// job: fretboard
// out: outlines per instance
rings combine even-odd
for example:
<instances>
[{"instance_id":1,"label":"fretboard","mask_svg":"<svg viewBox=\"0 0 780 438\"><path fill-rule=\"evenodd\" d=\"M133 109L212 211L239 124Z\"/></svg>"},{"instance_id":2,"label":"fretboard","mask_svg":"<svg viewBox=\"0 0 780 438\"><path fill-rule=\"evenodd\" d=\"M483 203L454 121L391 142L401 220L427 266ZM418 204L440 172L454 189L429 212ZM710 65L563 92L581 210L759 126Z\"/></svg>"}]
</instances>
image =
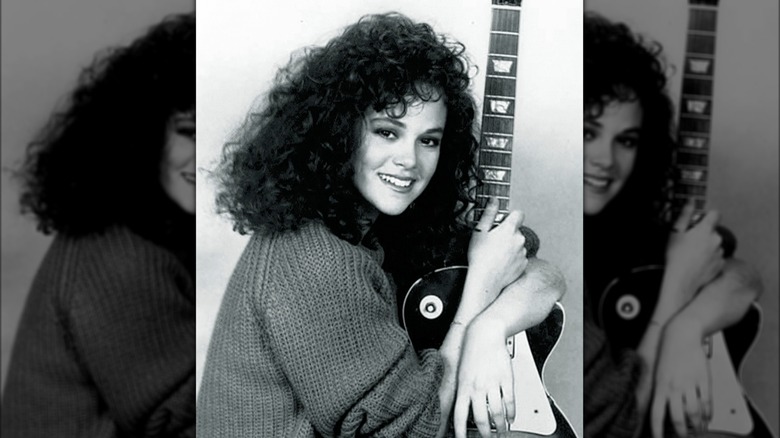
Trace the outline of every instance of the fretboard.
<instances>
[{"instance_id":1,"label":"fretboard","mask_svg":"<svg viewBox=\"0 0 780 438\"><path fill-rule=\"evenodd\" d=\"M717 13L717 0L690 0L688 26L679 111L678 136L678 147L675 157L675 164L678 171L674 192L673 217L677 217L680 208L690 199L694 201L696 216L700 216L705 209L706 192L710 146L710 140L713 100L713 82L714 78Z\"/></svg>"},{"instance_id":2,"label":"fretboard","mask_svg":"<svg viewBox=\"0 0 780 438\"><path fill-rule=\"evenodd\" d=\"M480 217L487 200L491 196L498 198L500 205L496 221L500 221L508 213L512 160L512 149L514 142L514 122L516 95L517 62L520 21L521 1L505 1L493 0L491 26L481 127L482 132L478 158L478 168L483 184L478 187L476 192L477 204L474 209L476 218Z\"/></svg>"}]
</instances>

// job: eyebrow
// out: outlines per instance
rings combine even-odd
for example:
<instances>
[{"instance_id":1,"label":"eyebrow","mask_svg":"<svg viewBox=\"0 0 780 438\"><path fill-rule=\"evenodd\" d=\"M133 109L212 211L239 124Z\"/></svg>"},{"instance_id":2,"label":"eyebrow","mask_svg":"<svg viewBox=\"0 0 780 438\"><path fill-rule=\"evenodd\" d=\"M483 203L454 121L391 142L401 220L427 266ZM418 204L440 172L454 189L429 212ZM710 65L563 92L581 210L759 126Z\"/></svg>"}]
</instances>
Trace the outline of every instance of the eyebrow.
<instances>
[{"instance_id":1,"label":"eyebrow","mask_svg":"<svg viewBox=\"0 0 780 438\"><path fill-rule=\"evenodd\" d=\"M371 118L368 122L377 122L375 121L383 122L387 122L401 128L406 128L406 124L397 119L387 116L383 116L379 115ZM434 127L424 131L423 134L440 133L444 132L444 127Z\"/></svg>"},{"instance_id":2,"label":"eyebrow","mask_svg":"<svg viewBox=\"0 0 780 438\"><path fill-rule=\"evenodd\" d=\"M630 134L637 133L637 134L641 133L641 126L634 126L621 131L621 134ZM586 117L585 122L594 125L598 127L603 127L603 125L595 119L587 119Z\"/></svg>"}]
</instances>

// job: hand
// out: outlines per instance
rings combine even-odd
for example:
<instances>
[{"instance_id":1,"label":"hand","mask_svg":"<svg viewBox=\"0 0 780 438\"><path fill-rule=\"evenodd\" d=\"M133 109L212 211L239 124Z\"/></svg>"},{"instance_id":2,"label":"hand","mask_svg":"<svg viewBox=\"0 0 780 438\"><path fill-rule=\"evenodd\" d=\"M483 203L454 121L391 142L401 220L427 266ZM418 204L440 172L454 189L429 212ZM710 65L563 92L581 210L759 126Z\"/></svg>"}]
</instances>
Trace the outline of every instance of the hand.
<instances>
[{"instance_id":1,"label":"hand","mask_svg":"<svg viewBox=\"0 0 780 438\"><path fill-rule=\"evenodd\" d=\"M674 230L669 239L666 254L666 273L678 286L675 291L678 308L682 307L693 298L699 289L710 282L722 271L724 264L723 251L721 247L721 238L715 230L719 217L718 213L714 211L708 212L701 221L692 228L688 229L694 210L693 203L688 203L684 208L674 226Z\"/></svg>"},{"instance_id":2,"label":"hand","mask_svg":"<svg viewBox=\"0 0 780 438\"><path fill-rule=\"evenodd\" d=\"M655 387L651 410L651 427L654 438L664 437L664 421L668 406L669 417L678 436L687 436L689 424L697 434L705 431L712 415L711 378L705 350L702 344L701 330L696 326L695 322L675 317L665 328L655 373Z\"/></svg>"},{"instance_id":3,"label":"hand","mask_svg":"<svg viewBox=\"0 0 780 438\"><path fill-rule=\"evenodd\" d=\"M513 211L505 217L503 222L491 230L493 223L498 212L499 204L496 198L491 198L473 233L470 241L468 253L469 269L470 275L476 275L490 285L489 289L497 296L502 289L513 282L523 274L527 264L525 244L525 238L520 230L524 217L523 213L518 210Z\"/></svg>"},{"instance_id":4,"label":"hand","mask_svg":"<svg viewBox=\"0 0 780 438\"><path fill-rule=\"evenodd\" d=\"M507 424L514 421L515 409L515 399L513 377L510 357L506 347L506 340L503 329L493 320L475 320L468 328L465 336L458 374L457 393L454 414L454 423L456 438L466 438L466 426L470 407L473 414L473 419L482 437L487 438L491 436L491 417L500 438L507 436Z\"/></svg>"}]
</instances>

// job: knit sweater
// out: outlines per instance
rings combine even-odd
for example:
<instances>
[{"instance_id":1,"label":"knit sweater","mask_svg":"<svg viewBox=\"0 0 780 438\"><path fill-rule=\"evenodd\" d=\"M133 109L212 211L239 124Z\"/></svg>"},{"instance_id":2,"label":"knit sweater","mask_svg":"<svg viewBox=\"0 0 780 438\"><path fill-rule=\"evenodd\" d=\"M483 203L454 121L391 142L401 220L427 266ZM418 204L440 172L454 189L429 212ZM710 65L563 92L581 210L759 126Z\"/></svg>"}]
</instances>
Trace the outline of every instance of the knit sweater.
<instances>
[{"instance_id":1,"label":"knit sweater","mask_svg":"<svg viewBox=\"0 0 780 438\"><path fill-rule=\"evenodd\" d=\"M17 334L3 399L2 438L69 437L103 438L125 436L181 436L194 437L195 363L195 320L194 281L185 264L169 249L154 243L123 227L113 227L102 233L77 238L60 235L55 238L38 271L28 297Z\"/></svg>"},{"instance_id":2,"label":"knit sweater","mask_svg":"<svg viewBox=\"0 0 780 438\"><path fill-rule=\"evenodd\" d=\"M229 283L217 318L208 353L197 408L198 437L302 437L329 436L426 437L435 435L440 421L438 390L443 370L442 358L436 350L425 350L419 359L397 319L395 285L382 269L384 255L382 248L351 244L336 237L320 224L309 224L296 231L263 236L253 236L242 254Z\"/></svg>"}]
</instances>

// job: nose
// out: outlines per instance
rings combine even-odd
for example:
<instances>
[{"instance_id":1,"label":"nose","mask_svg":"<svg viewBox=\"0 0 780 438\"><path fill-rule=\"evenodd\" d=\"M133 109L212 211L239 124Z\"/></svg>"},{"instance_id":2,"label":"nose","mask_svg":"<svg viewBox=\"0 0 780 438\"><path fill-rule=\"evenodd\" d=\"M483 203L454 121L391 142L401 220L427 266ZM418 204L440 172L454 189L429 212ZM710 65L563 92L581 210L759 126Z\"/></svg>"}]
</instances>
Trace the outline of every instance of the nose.
<instances>
[{"instance_id":1,"label":"nose","mask_svg":"<svg viewBox=\"0 0 780 438\"><path fill-rule=\"evenodd\" d=\"M605 139L599 138L584 143L584 149L585 161L590 164L598 167L607 168L611 166L613 161L613 153L611 143Z\"/></svg>"},{"instance_id":2,"label":"nose","mask_svg":"<svg viewBox=\"0 0 780 438\"><path fill-rule=\"evenodd\" d=\"M398 166L409 169L416 167L417 157L417 149L415 141L401 141L403 142L398 142L397 147L393 156L393 163Z\"/></svg>"}]
</instances>

